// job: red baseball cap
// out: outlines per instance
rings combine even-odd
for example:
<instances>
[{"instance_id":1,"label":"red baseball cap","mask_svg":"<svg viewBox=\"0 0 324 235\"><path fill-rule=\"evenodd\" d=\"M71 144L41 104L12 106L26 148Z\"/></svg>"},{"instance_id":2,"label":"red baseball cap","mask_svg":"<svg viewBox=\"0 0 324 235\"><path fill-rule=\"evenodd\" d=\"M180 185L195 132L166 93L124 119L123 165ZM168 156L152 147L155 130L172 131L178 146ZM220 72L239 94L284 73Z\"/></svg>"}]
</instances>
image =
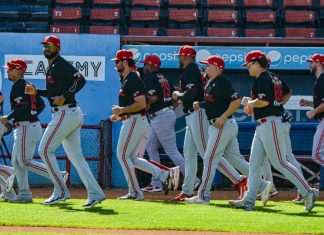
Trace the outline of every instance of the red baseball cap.
<instances>
[{"instance_id":1,"label":"red baseball cap","mask_svg":"<svg viewBox=\"0 0 324 235\"><path fill-rule=\"evenodd\" d=\"M150 54L152 55L147 55L143 61L140 61L140 63L149 64L155 66L153 67L157 67L160 68L161 64L160 58L156 55Z\"/></svg>"},{"instance_id":2,"label":"red baseball cap","mask_svg":"<svg viewBox=\"0 0 324 235\"><path fill-rule=\"evenodd\" d=\"M123 49L122 50L118 50L114 59L113 57L111 60L116 60L114 61L122 60L126 60L133 59L133 52L129 50Z\"/></svg>"},{"instance_id":3,"label":"red baseball cap","mask_svg":"<svg viewBox=\"0 0 324 235\"><path fill-rule=\"evenodd\" d=\"M266 56L263 52L258 50L253 50L255 51L250 51L246 56L245 60L247 61L241 65L243 66L247 66L250 63L258 59L265 58L266 58Z\"/></svg>"},{"instance_id":4,"label":"red baseball cap","mask_svg":"<svg viewBox=\"0 0 324 235\"><path fill-rule=\"evenodd\" d=\"M27 66L26 62L22 59L18 58L14 58L7 62L7 65L3 66L3 67L10 70L11 69L16 69L26 71L27 67Z\"/></svg>"},{"instance_id":5,"label":"red baseball cap","mask_svg":"<svg viewBox=\"0 0 324 235\"><path fill-rule=\"evenodd\" d=\"M42 44L52 44L57 47L60 47L60 40L57 36L53 35L49 35L48 37L47 35L41 43Z\"/></svg>"},{"instance_id":6,"label":"red baseball cap","mask_svg":"<svg viewBox=\"0 0 324 235\"><path fill-rule=\"evenodd\" d=\"M188 45L183 45L185 46L181 46L179 50L177 55L180 56L196 56L196 52L194 48L192 46Z\"/></svg>"},{"instance_id":7,"label":"red baseball cap","mask_svg":"<svg viewBox=\"0 0 324 235\"><path fill-rule=\"evenodd\" d=\"M309 59L305 61L309 62L321 62L319 63L324 64L324 55L316 53L317 54L315 54Z\"/></svg>"},{"instance_id":8,"label":"red baseball cap","mask_svg":"<svg viewBox=\"0 0 324 235\"><path fill-rule=\"evenodd\" d=\"M199 62L202 64L211 64L223 69L225 65L224 60L219 56L209 56L207 60L201 61Z\"/></svg>"}]
</instances>

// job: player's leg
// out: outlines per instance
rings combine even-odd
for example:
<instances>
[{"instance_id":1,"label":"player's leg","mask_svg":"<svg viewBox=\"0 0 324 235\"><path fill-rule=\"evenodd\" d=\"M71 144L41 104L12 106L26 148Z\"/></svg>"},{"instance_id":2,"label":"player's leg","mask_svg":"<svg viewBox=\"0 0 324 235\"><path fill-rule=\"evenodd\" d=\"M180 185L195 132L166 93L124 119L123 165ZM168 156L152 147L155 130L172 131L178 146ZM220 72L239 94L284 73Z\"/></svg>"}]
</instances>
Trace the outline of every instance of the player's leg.
<instances>
[{"instance_id":1,"label":"player's leg","mask_svg":"<svg viewBox=\"0 0 324 235\"><path fill-rule=\"evenodd\" d=\"M151 126L150 128L146 146L146 150L148 154L150 160L155 162L160 163L160 158L158 150L160 143L157 137L157 134ZM162 191L162 182L157 179L158 178L152 177L151 180L150 185L144 188L142 188L142 191L147 192ZM145 142L144 145L145 147Z\"/></svg>"},{"instance_id":2,"label":"player's leg","mask_svg":"<svg viewBox=\"0 0 324 235\"><path fill-rule=\"evenodd\" d=\"M17 196L11 199L9 199L13 202L32 202L32 194L29 187L28 178L28 172L25 168L20 166L19 161L19 160L24 152L24 142L23 127L18 127L14 132L14 141L12 155L12 165L14 168L18 186L19 190L19 192Z\"/></svg>"},{"instance_id":3,"label":"player's leg","mask_svg":"<svg viewBox=\"0 0 324 235\"><path fill-rule=\"evenodd\" d=\"M286 155L286 150L284 140L284 133L282 129L282 125L281 121L272 120L268 123L264 123L259 127L263 133L262 138L263 143L265 143L265 150L268 157L273 166L279 171L298 188L303 196L307 195L311 190L303 176L294 166L287 161Z\"/></svg>"},{"instance_id":4,"label":"player's leg","mask_svg":"<svg viewBox=\"0 0 324 235\"><path fill-rule=\"evenodd\" d=\"M176 120L176 116L173 110L169 110L169 111L163 113L154 118L151 122L152 128L155 133L165 152L175 165L180 167L180 171L184 177L185 171L185 167L184 158L180 153L178 150L176 140L175 126Z\"/></svg>"},{"instance_id":5,"label":"player's leg","mask_svg":"<svg viewBox=\"0 0 324 235\"><path fill-rule=\"evenodd\" d=\"M41 162L34 160L33 161L33 157L36 145L40 139L42 134L42 129L40 123L36 123L32 124L19 127L19 129L22 129L22 154L18 156L18 160L20 167L22 167L32 172L42 176L46 178L50 179L46 166Z\"/></svg>"},{"instance_id":6,"label":"player's leg","mask_svg":"<svg viewBox=\"0 0 324 235\"><path fill-rule=\"evenodd\" d=\"M56 203L70 198L70 194L65 183L62 175L55 155L55 151L59 146L67 135L71 133L74 129L76 125L80 125L81 121L79 115L74 115L68 119L68 110L62 110L52 114L52 119L48 125L43 135L39 145L38 152L43 162L46 166L51 179L54 185L54 191L52 195L49 199L44 202L44 204L48 205Z\"/></svg>"},{"instance_id":7,"label":"player's leg","mask_svg":"<svg viewBox=\"0 0 324 235\"><path fill-rule=\"evenodd\" d=\"M317 127L313 140L312 155L312 159L321 166L324 167L324 119L322 119L322 120Z\"/></svg>"}]
</instances>

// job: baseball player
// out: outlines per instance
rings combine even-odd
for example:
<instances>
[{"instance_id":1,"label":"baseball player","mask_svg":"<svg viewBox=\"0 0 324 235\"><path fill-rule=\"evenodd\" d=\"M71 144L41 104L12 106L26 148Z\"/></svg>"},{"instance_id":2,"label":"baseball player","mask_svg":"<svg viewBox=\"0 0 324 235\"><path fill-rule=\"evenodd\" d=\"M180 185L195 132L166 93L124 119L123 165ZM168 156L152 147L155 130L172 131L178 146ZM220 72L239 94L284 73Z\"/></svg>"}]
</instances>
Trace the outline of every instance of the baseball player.
<instances>
[{"instance_id":1,"label":"baseball player","mask_svg":"<svg viewBox=\"0 0 324 235\"><path fill-rule=\"evenodd\" d=\"M57 36L51 35L47 37L40 43L44 45L44 54L48 61L49 65L46 71L46 90L37 89L33 86L26 86L26 94L38 94L47 98L52 108L52 118L42 137L38 151L43 161L47 167L50 176L55 186L54 192L50 198L42 203L45 205L52 205L70 198L70 194L62 176L56 159L55 152L58 146L62 143L64 149L69 159L77 171L88 192L88 198L83 206L91 208L105 199L105 196L98 183L94 177L82 153L80 136L80 132L83 121L83 114L76 101L75 96L78 91L82 89L86 82L85 78L67 61L60 56L60 51L61 45L60 40Z\"/></svg>"},{"instance_id":2,"label":"baseball player","mask_svg":"<svg viewBox=\"0 0 324 235\"><path fill-rule=\"evenodd\" d=\"M16 194L13 188L14 180L15 176L14 172L14 168L9 166L4 165L0 165L0 187L2 192L0 195L0 199L3 199L8 200L16 196ZM4 135L11 132L11 128L10 124L4 125L0 122L0 141ZM2 109L2 106L4 101L3 96L1 91L0 93L0 105ZM2 116L2 111L1 114Z\"/></svg>"},{"instance_id":3,"label":"baseball player","mask_svg":"<svg viewBox=\"0 0 324 235\"><path fill-rule=\"evenodd\" d=\"M246 57L246 62L242 65L247 67L251 77L256 77L252 88L251 97L244 97L242 100L242 105L252 107L257 124L256 129L251 148L250 167L249 172L248 191L242 200L230 200L229 203L237 208L243 208L246 210L253 210L257 194L261 181L261 172L263 163L266 156L268 157L273 166L285 176L289 180L296 185L300 192L305 198L305 209L310 212L314 206L314 202L318 196L318 189L310 188L303 176L294 166L287 161L284 139L283 125L281 120L283 96L283 88L282 81L275 76L271 76L267 70L268 61L264 53L260 51L250 51ZM266 205L267 201L262 201L262 205ZM268 187L269 194L271 187Z\"/></svg>"},{"instance_id":4,"label":"baseball player","mask_svg":"<svg viewBox=\"0 0 324 235\"><path fill-rule=\"evenodd\" d=\"M209 124L209 134L206 152L203 158L204 162L202 181L197 196L184 199L188 202L194 204L209 204L210 200L210 191L217 166L222 156L224 156L229 162L246 175L248 175L249 165L240 153L237 137L238 130L238 126L232 115L239 107L241 101L239 95L233 88L229 80L226 79L222 74L225 66L224 61L220 56L210 56L207 60L199 62L207 65L205 71L208 78L209 79L204 91L204 102L193 102L193 107L196 111L201 107L205 108ZM271 183L264 181L262 185L262 191Z\"/></svg>"},{"instance_id":5,"label":"baseball player","mask_svg":"<svg viewBox=\"0 0 324 235\"><path fill-rule=\"evenodd\" d=\"M176 116L172 107L172 97L173 87L169 82L159 71L161 64L160 58L155 55L147 55L144 61L141 61L144 65L143 71L145 75L143 80L147 93L147 98L149 103L149 107L148 111L151 119L150 125L151 123L150 133L147 142L146 150L149 156L150 160L160 163L160 158L158 150L160 144L161 144L166 153L176 166L180 166L181 173L184 175L185 171L184 162L184 158L179 152L176 145L176 136L174 128L176 121ZM163 191L162 182L155 177L152 177L151 183L147 186L141 189L143 192L156 192ZM178 184L174 184L174 190L177 190Z\"/></svg>"},{"instance_id":6,"label":"baseball player","mask_svg":"<svg viewBox=\"0 0 324 235\"><path fill-rule=\"evenodd\" d=\"M151 174L162 182L165 193L166 195L171 188L174 174L173 170L164 170L159 168L155 165L142 158L139 153L141 149L145 149L147 135L149 128L149 124L146 115L146 93L144 85L138 75L133 69L134 61L132 52L128 50L118 50L114 59L117 71L120 75L121 87L119 91L119 105L113 105L112 110L113 114L110 118L117 117L122 120L123 124L120 131L117 147L117 156L123 170L128 186L129 190L128 194L120 197L117 199L124 200L143 200L144 198L143 194L140 189L136 176L134 167L142 170Z\"/></svg>"},{"instance_id":7,"label":"baseball player","mask_svg":"<svg viewBox=\"0 0 324 235\"><path fill-rule=\"evenodd\" d=\"M14 134L14 143L12 153L12 165L13 165L17 180L19 189L19 194L15 197L8 200L11 202L21 202L25 203L32 202L32 193L30 192L28 180L28 170L44 177L50 179L46 166L43 163L33 160L33 156L36 145L40 139L42 134L42 128L38 118L38 115L42 112L45 107L44 102L40 96L30 95L25 94L25 87L27 83L24 79L24 73L27 68L27 66L24 60L19 58L14 58L9 61L6 66L2 66L7 69L8 77L13 83L10 95L10 101L12 110L10 114L6 115L1 118L1 124L7 124L12 118L16 127ZM65 171L60 173L66 178L67 174Z\"/></svg>"},{"instance_id":8,"label":"baseball player","mask_svg":"<svg viewBox=\"0 0 324 235\"><path fill-rule=\"evenodd\" d=\"M174 201L182 201L186 198L192 197L194 189L198 182L195 179L197 171L197 153L199 152L200 156L204 156L206 150L208 138L208 122L204 108L200 108L196 110L193 109L193 103L196 101L204 101L204 86L200 70L195 62L196 52L193 47L186 45L181 47L180 48L178 54L180 67L183 71L180 80L180 84L182 92L174 91L172 95L172 98L181 102L185 108L183 110L186 115L186 124L187 124L184 143L183 152L185 160L185 177L181 193L175 197ZM239 192L239 197L241 197L246 188L246 184L247 180L245 176L240 175L222 156L217 168L235 184Z\"/></svg>"},{"instance_id":9,"label":"baseball player","mask_svg":"<svg viewBox=\"0 0 324 235\"><path fill-rule=\"evenodd\" d=\"M309 106L314 108L311 110L306 112L306 116L310 119L314 118L319 122L313 139L312 156L313 161L323 167L324 165L324 54L314 54L311 59L307 60L310 64L310 71L314 74L316 78L316 82L313 91L313 101L309 101L302 98L299 102L300 106Z\"/></svg>"}]
</instances>

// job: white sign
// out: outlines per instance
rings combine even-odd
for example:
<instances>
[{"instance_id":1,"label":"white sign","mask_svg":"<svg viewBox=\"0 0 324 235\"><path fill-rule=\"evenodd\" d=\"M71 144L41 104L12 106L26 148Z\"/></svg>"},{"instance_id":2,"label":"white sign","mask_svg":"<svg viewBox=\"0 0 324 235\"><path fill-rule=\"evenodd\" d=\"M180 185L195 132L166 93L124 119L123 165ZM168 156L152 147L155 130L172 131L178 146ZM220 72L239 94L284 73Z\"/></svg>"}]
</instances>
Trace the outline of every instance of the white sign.
<instances>
[{"instance_id":1,"label":"white sign","mask_svg":"<svg viewBox=\"0 0 324 235\"><path fill-rule=\"evenodd\" d=\"M91 81L105 81L105 56L63 56L63 58L70 62L80 73L82 73L86 80ZM45 79L46 69L48 65L48 62L44 55L31 55L9 54L5 54L5 65L11 58L20 58L24 59L27 64L27 69L24 78L29 79ZM5 72L5 78L7 75Z\"/></svg>"},{"instance_id":2,"label":"white sign","mask_svg":"<svg viewBox=\"0 0 324 235\"><path fill-rule=\"evenodd\" d=\"M299 102L302 98L306 100L311 101L313 102L313 98L314 97L310 96L292 95L288 101L284 106L285 109L288 110L310 110L314 108L307 106L307 107L299 105Z\"/></svg>"}]
</instances>

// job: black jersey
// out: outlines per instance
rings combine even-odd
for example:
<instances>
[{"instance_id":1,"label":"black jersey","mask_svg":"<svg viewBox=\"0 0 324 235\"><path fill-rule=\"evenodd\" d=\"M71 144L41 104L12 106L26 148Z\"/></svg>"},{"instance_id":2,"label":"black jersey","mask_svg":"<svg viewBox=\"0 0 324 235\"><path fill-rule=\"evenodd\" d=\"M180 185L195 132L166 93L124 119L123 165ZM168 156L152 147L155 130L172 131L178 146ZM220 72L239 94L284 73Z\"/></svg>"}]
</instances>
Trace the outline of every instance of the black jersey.
<instances>
[{"instance_id":1,"label":"black jersey","mask_svg":"<svg viewBox=\"0 0 324 235\"><path fill-rule=\"evenodd\" d=\"M59 55L51 64L47 69L46 74L46 90L38 90L39 94L48 98L49 102L52 107L57 105L52 104L55 96L59 96L63 95L65 99L64 104L76 104L75 94L85 85L86 81L82 74L67 61Z\"/></svg>"},{"instance_id":2,"label":"black jersey","mask_svg":"<svg viewBox=\"0 0 324 235\"><path fill-rule=\"evenodd\" d=\"M180 83L183 94L177 98L182 101L184 107L183 111L187 114L190 109L190 111L194 111L193 110L192 106L194 101L203 101L204 99L204 86L202 76L198 67L195 63L190 63L184 70L182 74L180 79Z\"/></svg>"},{"instance_id":3,"label":"black jersey","mask_svg":"<svg viewBox=\"0 0 324 235\"><path fill-rule=\"evenodd\" d=\"M289 94L291 91L290 87L289 87L285 81L281 79L278 75L271 72L269 72L270 77L273 77L275 79L280 79L282 83L283 96ZM284 109L282 105L282 112L284 112Z\"/></svg>"},{"instance_id":4,"label":"black jersey","mask_svg":"<svg viewBox=\"0 0 324 235\"><path fill-rule=\"evenodd\" d=\"M29 84L23 79L18 79L13 85L11 89L10 96L11 112L8 116L8 119L14 119L14 122L25 121L38 121L38 115L45 107L44 101L43 101L39 95L29 95L25 94L25 88L26 84Z\"/></svg>"},{"instance_id":5,"label":"black jersey","mask_svg":"<svg viewBox=\"0 0 324 235\"><path fill-rule=\"evenodd\" d=\"M266 107L260 108L254 108L254 117L256 120L262 118L269 116L281 116L283 108L282 103L283 99L283 85L282 80L275 76L270 76L269 72L265 71L265 72L261 73L259 77L255 79L252 90L251 99L256 99L257 98L261 100L267 101L270 103Z\"/></svg>"},{"instance_id":6,"label":"black jersey","mask_svg":"<svg viewBox=\"0 0 324 235\"><path fill-rule=\"evenodd\" d=\"M172 106L172 94L174 90L173 86L172 86L166 78L161 74L157 72L152 72L154 73L147 74L144 78L144 83L147 93L148 97L153 95L157 96L157 101L151 104L150 105L149 113L151 114L156 112L166 107Z\"/></svg>"},{"instance_id":7,"label":"black jersey","mask_svg":"<svg viewBox=\"0 0 324 235\"><path fill-rule=\"evenodd\" d=\"M204 93L205 105L206 114L209 121L210 120L219 117L227 110L231 102L235 100L240 98L238 94L234 89L230 81L221 75L207 83Z\"/></svg>"},{"instance_id":8,"label":"black jersey","mask_svg":"<svg viewBox=\"0 0 324 235\"><path fill-rule=\"evenodd\" d=\"M324 103L324 73L322 73L318 78L315 83L315 85L313 91L313 98L314 108L316 108L323 103ZM317 113L314 118L316 119L320 119L324 118L324 112L319 112L321 113Z\"/></svg>"},{"instance_id":9,"label":"black jersey","mask_svg":"<svg viewBox=\"0 0 324 235\"><path fill-rule=\"evenodd\" d=\"M119 106L123 107L132 105L135 102L134 98L143 95L147 94L146 93L143 81L141 80L136 72L132 71L125 77L125 78L121 80L121 87L119 91ZM146 113L145 112L145 108L143 109L138 111L130 114ZM121 116L122 116L126 115L131 113L122 113Z\"/></svg>"}]
</instances>

